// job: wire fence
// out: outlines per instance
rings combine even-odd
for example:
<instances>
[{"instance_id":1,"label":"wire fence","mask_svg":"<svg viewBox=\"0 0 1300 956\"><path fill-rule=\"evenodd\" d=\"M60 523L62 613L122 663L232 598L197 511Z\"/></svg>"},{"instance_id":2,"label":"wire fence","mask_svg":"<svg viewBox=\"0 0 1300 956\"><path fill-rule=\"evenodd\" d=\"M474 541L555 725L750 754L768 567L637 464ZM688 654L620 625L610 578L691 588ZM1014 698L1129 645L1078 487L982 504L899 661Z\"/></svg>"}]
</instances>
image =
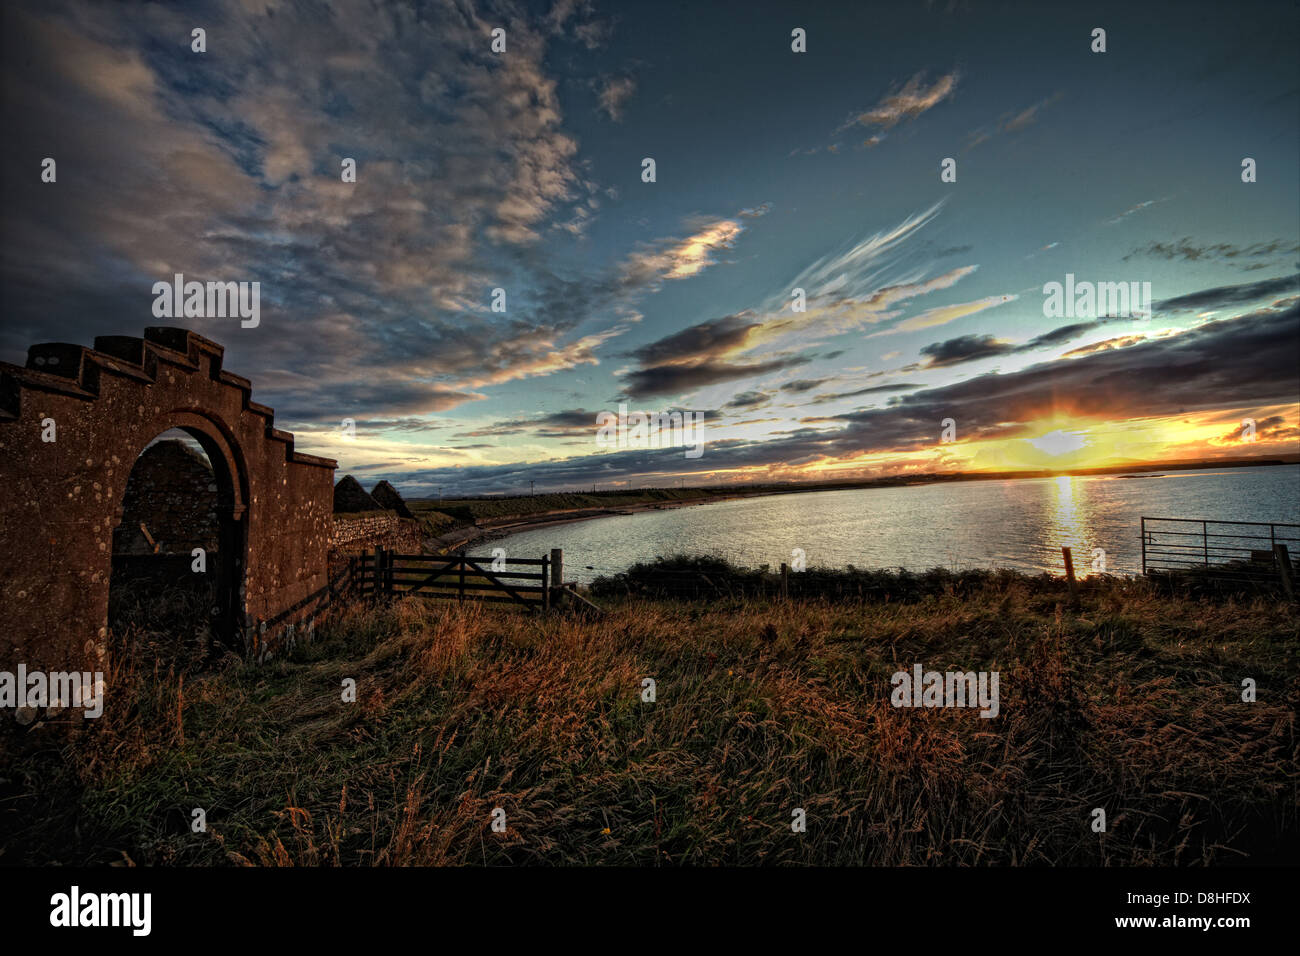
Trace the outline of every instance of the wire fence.
<instances>
[{"instance_id":1,"label":"wire fence","mask_svg":"<svg viewBox=\"0 0 1300 956\"><path fill-rule=\"evenodd\" d=\"M1152 575L1194 572L1203 577L1224 580L1233 580L1276 575L1286 570L1294 570L1300 554L1300 524L1151 517L1141 517L1142 573Z\"/></svg>"}]
</instances>

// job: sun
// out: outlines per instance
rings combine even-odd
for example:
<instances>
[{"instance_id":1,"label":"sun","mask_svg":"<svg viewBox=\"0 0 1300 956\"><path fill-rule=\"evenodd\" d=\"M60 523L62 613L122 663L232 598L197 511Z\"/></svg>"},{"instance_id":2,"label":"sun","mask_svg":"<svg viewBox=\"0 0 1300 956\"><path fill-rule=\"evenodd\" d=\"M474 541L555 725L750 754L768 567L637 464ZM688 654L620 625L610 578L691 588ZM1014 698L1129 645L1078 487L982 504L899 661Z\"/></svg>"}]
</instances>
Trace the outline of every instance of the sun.
<instances>
[{"instance_id":1,"label":"sun","mask_svg":"<svg viewBox=\"0 0 1300 956\"><path fill-rule=\"evenodd\" d=\"M1027 439L1028 443L1043 453L1054 457L1079 451L1089 443L1087 437L1082 433L1057 429L1033 439Z\"/></svg>"}]
</instances>

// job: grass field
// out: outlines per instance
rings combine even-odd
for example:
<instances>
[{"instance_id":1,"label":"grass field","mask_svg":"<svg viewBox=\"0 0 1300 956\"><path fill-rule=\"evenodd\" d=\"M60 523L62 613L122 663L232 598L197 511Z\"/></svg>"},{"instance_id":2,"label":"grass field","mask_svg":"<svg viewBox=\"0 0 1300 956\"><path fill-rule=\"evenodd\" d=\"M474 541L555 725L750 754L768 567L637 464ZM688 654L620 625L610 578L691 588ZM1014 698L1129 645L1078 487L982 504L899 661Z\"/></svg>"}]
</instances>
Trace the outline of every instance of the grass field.
<instances>
[{"instance_id":1,"label":"grass field","mask_svg":"<svg viewBox=\"0 0 1300 956\"><path fill-rule=\"evenodd\" d=\"M606 616L596 619L414 601L348 609L285 660L258 667L231 656L190 668L166 663L175 638L137 633L136 641L173 640L166 648L116 649L105 714L61 747L29 734L0 784L0 862L183 864L873 864L877 865L1220 864L1293 861L1297 844L1296 611L1265 599L1203 601L1158 595L1142 582L1090 581L1077 614L1067 610L1061 582L1008 573L933 574L899 582L887 600L859 602L605 598ZM1000 715L988 721L973 710L894 708L889 675L917 663L929 669L996 670L1001 674ZM1258 701L1241 701L1242 679L1258 682ZM807 832L791 832L793 809L805 809ZM206 811L207 832L190 831L195 807ZM341 700L345 678L357 681L356 703ZM647 676L658 685L654 704L640 699ZM1106 833L1089 828L1097 807L1106 811ZM504 834L489 826L497 807L506 811Z\"/></svg>"}]
</instances>

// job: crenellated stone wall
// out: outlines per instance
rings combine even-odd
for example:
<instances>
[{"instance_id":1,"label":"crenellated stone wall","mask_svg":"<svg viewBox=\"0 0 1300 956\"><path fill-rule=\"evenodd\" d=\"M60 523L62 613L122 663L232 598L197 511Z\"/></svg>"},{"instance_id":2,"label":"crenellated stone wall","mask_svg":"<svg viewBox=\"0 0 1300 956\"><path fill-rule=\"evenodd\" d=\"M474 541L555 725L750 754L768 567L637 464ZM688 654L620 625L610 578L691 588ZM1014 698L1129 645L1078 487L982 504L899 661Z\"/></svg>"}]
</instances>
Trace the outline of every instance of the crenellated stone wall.
<instances>
[{"instance_id":1,"label":"crenellated stone wall","mask_svg":"<svg viewBox=\"0 0 1300 956\"><path fill-rule=\"evenodd\" d=\"M107 619L114 533L122 523L125 485L139 455L154 438L171 429L183 429L200 444L214 468L219 564L213 624L219 638L238 645L258 660L277 653L284 635L308 630L329 599L328 558L333 527L333 461L296 452L292 435L273 426L274 411L251 400L251 382L223 369L224 347L183 328L150 327L143 337L97 337L94 349L62 342L31 346L25 367L0 362L0 537L5 556L0 565L0 669L24 662L32 670L94 670L107 653Z\"/></svg>"}]
</instances>

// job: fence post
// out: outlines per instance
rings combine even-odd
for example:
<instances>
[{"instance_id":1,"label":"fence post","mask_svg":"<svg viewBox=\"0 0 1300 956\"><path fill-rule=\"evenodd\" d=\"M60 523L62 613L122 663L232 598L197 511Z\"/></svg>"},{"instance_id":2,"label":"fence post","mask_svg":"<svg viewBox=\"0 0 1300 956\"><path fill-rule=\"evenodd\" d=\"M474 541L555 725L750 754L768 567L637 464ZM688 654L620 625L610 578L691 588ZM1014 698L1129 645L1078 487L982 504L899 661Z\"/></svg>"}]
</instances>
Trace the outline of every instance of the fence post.
<instances>
[{"instance_id":1,"label":"fence post","mask_svg":"<svg viewBox=\"0 0 1300 956\"><path fill-rule=\"evenodd\" d=\"M1072 557L1072 552L1070 547L1062 547L1062 551L1070 594L1071 606L1077 606L1078 600L1077 582L1076 582Z\"/></svg>"},{"instance_id":2,"label":"fence post","mask_svg":"<svg viewBox=\"0 0 1300 956\"><path fill-rule=\"evenodd\" d=\"M1293 575L1288 549L1285 544L1275 543L1273 551L1279 564L1279 572L1284 593L1288 600L1295 600L1295 593Z\"/></svg>"},{"instance_id":3,"label":"fence post","mask_svg":"<svg viewBox=\"0 0 1300 956\"><path fill-rule=\"evenodd\" d=\"M549 557L544 554L541 560L542 588L542 593L543 609L548 612L551 607L550 582L549 571Z\"/></svg>"},{"instance_id":4,"label":"fence post","mask_svg":"<svg viewBox=\"0 0 1300 956\"><path fill-rule=\"evenodd\" d=\"M1147 535L1145 525L1146 517L1141 517L1141 529L1142 569L1143 576L1147 574L1147 561L1146 557Z\"/></svg>"},{"instance_id":5,"label":"fence post","mask_svg":"<svg viewBox=\"0 0 1300 956\"><path fill-rule=\"evenodd\" d=\"M462 554L458 556L459 560L459 576L458 603L463 603L465 587L465 556Z\"/></svg>"},{"instance_id":6,"label":"fence post","mask_svg":"<svg viewBox=\"0 0 1300 956\"><path fill-rule=\"evenodd\" d=\"M788 600L789 596L789 569L787 563L782 563L780 567L780 592L782 600Z\"/></svg>"},{"instance_id":7,"label":"fence post","mask_svg":"<svg viewBox=\"0 0 1300 956\"><path fill-rule=\"evenodd\" d=\"M558 596L558 589L562 588L564 583L563 574L563 554L562 549L552 549L550 555L551 579L551 584L552 588L557 589L557 598Z\"/></svg>"},{"instance_id":8,"label":"fence post","mask_svg":"<svg viewBox=\"0 0 1300 956\"><path fill-rule=\"evenodd\" d=\"M377 595L382 595L386 593L385 559L385 552L383 546L377 546L375 550L375 559L374 588Z\"/></svg>"},{"instance_id":9,"label":"fence post","mask_svg":"<svg viewBox=\"0 0 1300 956\"><path fill-rule=\"evenodd\" d=\"M1210 565L1208 557L1208 535L1207 522L1202 520L1203 530L1203 551L1205 567L1208 569Z\"/></svg>"}]
</instances>

